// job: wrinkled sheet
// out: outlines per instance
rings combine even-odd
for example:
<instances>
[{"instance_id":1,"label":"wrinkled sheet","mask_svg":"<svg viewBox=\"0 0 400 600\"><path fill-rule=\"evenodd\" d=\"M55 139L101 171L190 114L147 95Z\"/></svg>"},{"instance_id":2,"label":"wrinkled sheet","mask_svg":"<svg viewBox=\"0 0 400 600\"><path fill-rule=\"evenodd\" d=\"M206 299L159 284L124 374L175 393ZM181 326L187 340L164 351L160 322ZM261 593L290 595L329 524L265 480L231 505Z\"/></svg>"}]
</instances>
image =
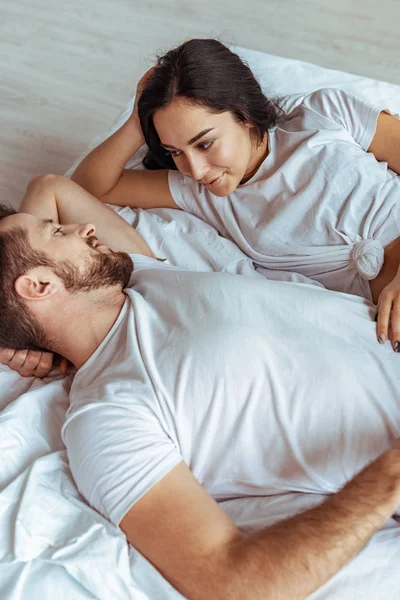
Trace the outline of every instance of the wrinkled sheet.
<instances>
[{"instance_id":1,"label":"wrinkled sheet","mask_svg":"<svg viewBox=\"0 0 400 600\"><path fill-rule=\"evenodd\" d=\"M77 490L70 473L66 453L61 440L60 431L68 404L68 391L73 375L63 378L57 370L44 380L24 378L0 364L0 599L5 600L129 599L172 600L182 598L139 552L128 545L122 532L89 507ZM400 87L395 85L341 72L329 70L306 63L242 49L236 49L247 61L259 78L266 92L276 96L292 95L282 103L287 110L298 103L305 94L322 87L337 87L364 96L372 102L383 102L394 113L400 112ZM400 523L391 518L360 554L319 590L310 596L310 600L397 600L400 596L399 556L400 550ZM223 508L246 533L258 530L298 512L318 505L325 497L309 494L287 494L277 497L236 498L222 503ZM103 140L126 120L132 108L132 98L110 129L96 138L84 154ZM143 150L128 163L131 168L140 168ZM68 173L82 159L82 155Z\"/></svg>"}]
</instances>

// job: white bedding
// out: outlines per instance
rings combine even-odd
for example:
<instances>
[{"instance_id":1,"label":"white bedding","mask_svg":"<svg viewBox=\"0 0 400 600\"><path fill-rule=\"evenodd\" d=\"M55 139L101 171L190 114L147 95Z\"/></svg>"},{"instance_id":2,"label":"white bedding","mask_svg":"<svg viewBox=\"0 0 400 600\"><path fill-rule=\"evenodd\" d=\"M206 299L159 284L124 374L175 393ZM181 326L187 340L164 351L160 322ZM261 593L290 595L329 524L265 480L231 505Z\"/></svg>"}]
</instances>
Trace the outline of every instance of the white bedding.
<instances>
[{"instance_id":1,"label":"white bedding","mask_svg":"<svg viewBox=\"0 0 400 600\"><path fill-rule=\"evenodd\" d=\"M68 402L68 390L72 376L62 379L57 371L44 380L24 379L4 366L0 366L0 594L1 600L128 599L176 599L181 597L137 551L128 545L122 533L89 507L77 491L70 474L60 432ZM255 71L266 91L281 96L293 94L286 102L286 108L299 101L303 95L321 87L338 87L366 97L372 102L383 101L393 113L400 112L400 87L288 59L242 49L237 49ZM391 519L360 554L317 592L309 597L313 600L394 600L400 598L400 579L398 565L400 546L400 523ZM172 240L175 233L186 231L186 266L196 269L239 268L249 275L254 275L252 266L227 244L215 260L217 239L205 228L200 234L195 222L186 220L189 215L179 214L180 230L173 220L176 212L165 210L155 212L159 221L159 230ZM223 507L245 531L253 531L321 502L323 498L317 495L287 494L279 497L234 499L223 503ZM132 100L111 128L93 141L88 151L106 137L126 119L132 107ZM140 167L140 156L129 162L132 168ZM135 219L133 212L123 211L126 218ZM147 217L143 215L141 228L148 226ZM163 238L159 238L155 243L162 248ZM178 245L175 250L177 257L182 247ZM174 261L173 250L169 260ZM204 239L204 252L200 249ZM210 235L214 244L209 245Z\"/></svg>"}]
</instances>

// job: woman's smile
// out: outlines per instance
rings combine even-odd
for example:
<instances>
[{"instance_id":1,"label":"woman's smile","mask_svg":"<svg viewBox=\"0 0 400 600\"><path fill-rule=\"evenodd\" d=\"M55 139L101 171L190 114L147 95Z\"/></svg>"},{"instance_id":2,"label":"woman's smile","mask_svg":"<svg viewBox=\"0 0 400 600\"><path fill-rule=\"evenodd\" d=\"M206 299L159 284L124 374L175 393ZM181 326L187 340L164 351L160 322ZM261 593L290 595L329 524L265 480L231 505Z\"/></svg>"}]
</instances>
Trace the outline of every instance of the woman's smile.
<instances>
[{"instance_id":1,"label":"woman's smile","mask_svg":"<svg viewBox=\"0 0 400 600\"><path fill-rule=\"evenodd\" d=\"M221 181L225 173L225 172L223 173L215 179L207 183L204 183L205 187L209 187L211 186L218 185Z\"/></svg>"}]
</instances>

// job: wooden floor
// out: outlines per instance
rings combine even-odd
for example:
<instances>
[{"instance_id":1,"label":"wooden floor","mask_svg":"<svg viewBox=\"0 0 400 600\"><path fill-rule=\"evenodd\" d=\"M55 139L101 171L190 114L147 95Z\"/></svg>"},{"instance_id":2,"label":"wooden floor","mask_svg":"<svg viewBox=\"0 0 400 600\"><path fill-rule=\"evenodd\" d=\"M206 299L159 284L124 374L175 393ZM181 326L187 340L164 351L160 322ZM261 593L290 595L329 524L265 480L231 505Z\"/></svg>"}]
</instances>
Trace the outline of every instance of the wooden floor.
<instances>
[{"instance_id":1,"label":"wooden floor","mask_svg":"<svg viewBox=\"0 0 400 600\"><path fill-rule=\"evenodd\" d=\"M133 92L138 78L152 63L157 52L162 52L190 37L219 37L224 42L303 60L400 84L400 0L209 0L67 0L0 0L0 90L1 112L0 141L0 201L8 201L18 206L28 181L32 176L46 172L63 173L94 136L108 126Z\"/></svg>"}]
</instances>

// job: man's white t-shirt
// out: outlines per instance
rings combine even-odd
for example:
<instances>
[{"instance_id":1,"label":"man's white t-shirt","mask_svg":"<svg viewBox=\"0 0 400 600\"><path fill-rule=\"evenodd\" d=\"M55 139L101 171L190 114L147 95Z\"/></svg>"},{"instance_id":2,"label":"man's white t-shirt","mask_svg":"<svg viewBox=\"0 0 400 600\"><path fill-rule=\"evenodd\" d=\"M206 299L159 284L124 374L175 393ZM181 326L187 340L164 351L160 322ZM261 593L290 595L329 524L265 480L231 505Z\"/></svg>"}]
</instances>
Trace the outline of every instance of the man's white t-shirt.
<instances>
[{"instance_id":1,"label":"man's white t-shirt","mask_svg":"<svg viewBox=\"0 0 400 600\"><path fill-rule=\"evenodd\" d=\"M377 276L383 263L383 248L400 234L400 178L382 162L378 162L372 154L367 152L375 133L378 114L386 107L371 106L363 100L336 89L323 89L311 94L276 126L268 132L269 154L255 175L227 197L216 197L203 185L177 171L169 171L169 187L174 200L179 207L194 214L217 229L220 234L234 241L256 264L269 269L293 271L314 279L330 289L359 295L371 300L368 280Z\"/></svg>"},{"instance_id":2,"label":"man's white t-shirt","mask_svg":"<svg viewBox=\"0 0 400 600\"><path fill-rule=\"evenodd\" d=\"M372 304L358 297L333 292L310 285L277 282L222 273L187 272L145 257L137 257L130 288L117 321L95 352L78 371L72 384L69 409L63 431L73 477L88 502L117 525L131 507L182 460L215 500L244 496L273 495L293 491L324 493L335 492L370 461L386 449L400 433L399 358L389 345L377 344Z\"/></svg>"}]
</instances>

